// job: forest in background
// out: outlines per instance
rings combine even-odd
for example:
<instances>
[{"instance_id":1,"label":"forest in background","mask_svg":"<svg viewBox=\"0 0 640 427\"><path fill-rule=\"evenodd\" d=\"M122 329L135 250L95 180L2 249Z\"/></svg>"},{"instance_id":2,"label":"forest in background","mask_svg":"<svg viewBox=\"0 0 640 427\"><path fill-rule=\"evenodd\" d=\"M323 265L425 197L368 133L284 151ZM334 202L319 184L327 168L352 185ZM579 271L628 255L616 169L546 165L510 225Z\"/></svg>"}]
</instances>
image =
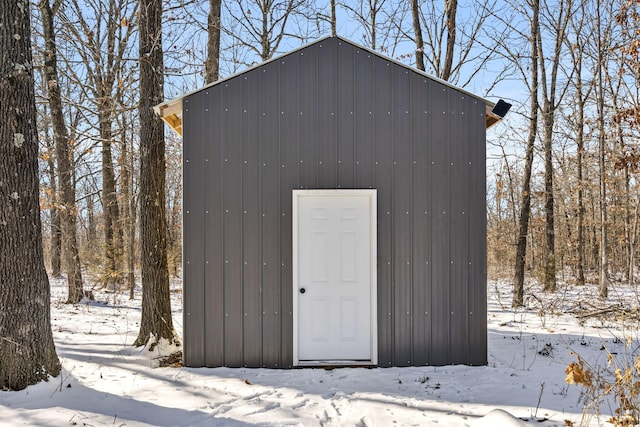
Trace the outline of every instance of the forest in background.
<instances>
[{"instance_id":1,"label":"forest in background","mask_svg":"<svg viewBox=\"0 0 640 427\"><path fill-rule=\"evenodd\" d=\"M519 303L517 289L526 273L541 280L547 290L554 290L558 280L579 284L585 281L600 283L603 296L615 280L635 284L640 194L637 177L639 163L638 140L640 113L638 42L640 38L640 2L629 0L480 1L352 0L343 2L306 0L254 0L204 1L180 0L163 4L164 98L170 99L329 34L337 34L490 99L504 98L514 105L506 120L488 131L487 205L489 275L513 275L516 286L514 305ZM70 259L76 259L85 276L85 288L104 286L132 290L140 270L140 175L138 21L141 7L137 0L42 0L32 3L32 38L38 117L42 227L47 269L53 276L68 275ZM181 259L181 139L166 130L166 223L169 272L178 276ZM68 136L67 147L56 146L49 100L52 84L47 69L42 4L50 4L53 31L56 36L58 78L53 82L59 90ZM68 245L73 231L64 227L65 212L74 217L77 243ZM74 246L78 256L64 257Z\"/></svg>"}]
</instances>

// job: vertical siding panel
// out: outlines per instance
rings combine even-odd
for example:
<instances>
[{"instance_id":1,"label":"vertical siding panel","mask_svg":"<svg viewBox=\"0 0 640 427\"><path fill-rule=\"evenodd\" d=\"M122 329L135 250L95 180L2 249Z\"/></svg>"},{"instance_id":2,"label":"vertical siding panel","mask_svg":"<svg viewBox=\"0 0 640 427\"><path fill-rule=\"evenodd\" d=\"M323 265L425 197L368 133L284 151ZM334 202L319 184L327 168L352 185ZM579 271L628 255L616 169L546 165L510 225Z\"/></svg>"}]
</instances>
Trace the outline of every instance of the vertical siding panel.
<instances>
[{"instance_id":1,"label":"vertical siding panel","mask_svg":"<svg viewBox=\"0 0 640 427\"><path fill-rule=\"evenodd\" d=\"M391 211L393 226L392 250L394 255L392 262L393 267L394 301L393 309L394 315L394 361L396 366L411 366L411 340L412 336L411 323L411 259L412 237L411 227L412 223L411 191L412 185L412 156L411 123L409 111L411 95L410 90L409 71L399 66L394 66L392 72L393 89L392 94L392 101L393 169L392 206Z\"/></svg>"},{"instance_id":2,"label":"vertical siding panel","mask_svg":"<svg viewBox=\"0 0 640 427\"><path fill-rule=\"evenodd\" d=\"M318 102L317 119L318 141L318 188L323 189L337 188L337 159L336 120L336 75L337 57L335 48L337 43L337 39L328 39L318 43L318 67L317 84Z\"/></svg>"},{"instance_id":3,"label":"vertical siding panel","mask_svg":"<svg viewBox=\"0 0 640 427\"><path fill-rule=\"evenodd\" d=\"M449 139L450 153L450 192L451 196L450 205L450 240L451 244L450 305L451 316L450 341L450 363L456 364L465 363L467 359L468 330L467 326L468 308L468 244L469 240L467 219L469 191L468 180L468 156L469 142L467 136L468 124L466 120L468 113L466 109L466 100L467 96L456 91L448 91L450 111L449 118L451 126Z\"/></svg>"},{"instance_id":4,"label":"vertical siding panel","mask_svg":"<svg viewBox=\"0 0 640 427\"><path fill-rule=\"evenodd\" d=\"M280 140L279 129L279 71L278 62L272 62L260 68L261 105L261 130L260 155L263 161L261 177L262 189L262 221L261 225L262 241L262 248L263 328L262 333L263 367L279 368L281 339L280 308L280 197L280 185L279 181L280 171L279 144Z\"/></svg>"},{"instance_id":5,"label":"vertical siding panel","mask_svg":"<svg viewBox=\"0 0 640 427\"><path fill-rule=\"evenodd\" d=\"M429 115L429 121L431 125L432 163L431 185L432 205L431 229L432 289L432 336L431 363L437 365L449 363L449 344L450 314L449 305L450 261L449 220L450 213L449 204L450 189L449 162L449 109L447 92L451 89L436 83L432 83L434 89L430 91L433 108Z\"/></svg>"},{"instance_id":6,"label":"vertical siding panel","mask_svg":"<svg viewBox=\"0 0 640 427\"><path fill-rule=\"evenodd\" d=\"M313 45L299 53L299 85L298 83L300 108L299 125L299 153L300 157L299 176L299 188L304 189L317 188L318 184L318 128L317 124L318 102L317 70L318 66L318 45Z\"/></svg>"},{"instance_id":7,"label":"vertical siding panel","mask_svg":"<svg viewBox=\"0 0 640 427\"><path fill-rule=\"evenodd\" d=\"M337 142L337 149L338 155L337 162L337 188L354 188L355 182L355 148L354 135L355 131L354 126L354 88L355 84L354 67L354 57L356 48L341 41L338 41L337 74L337 100L336 104Z\"/></svg>"},{"instance_id":8,"label":"vertical siding panel","mask_svg":"<svg viewBox=\"0 0 640 427\"><path fill-rule=\"evenodd\" d=\"M205 220L204 224L205 286L205 293L204 297L205 305L204 327L205 331L205 366L222 366L224 362L224 291L223 226L223 189L225 184L223 178L224 161L223 156L223 129L222 86L214 86L205 91L207 102L205 109L207 116L202 118L207 127L206 133L207 137L204 141L204 185L203 190Z\"/></svg>"},{"instance_id":9,"label":"vertical siding panel","mask_svg":"<svg viewBox=\"0 0 640 427\"><path fill-rule=\"evenodd\" d=\"M469 103L473 105L469 119L470 133L469 138L471 167L469 177L469 211L473 214L468 217L470 234L469 254L470 266L469 289L469 327L470 335L469 339L470 355L468 363L472 365L487 365L487 305L486 258L486 175L485 104L477 100L470 100Z\"/></svg>"},{"instance_id":10,"label":"vertical siding panel","mask_svg":"<svg viewBox=\"0 0 640 427\"><path fill-rule=\"evenodd\" d=\"M232 79L221 84L222 88L223 106L222 116L224 121L223 128L223 200L224 288L224 365L232 367L242 367L242 324L243 320L242 253L242 192L243 188L242 177L242 79Z\"/></svg>"},{"instance_id":11,"label":"vertical siding panel","mask_svg":"<svg viewBox=\"0 0 640 427\"><path fill-rule=\"evenodd\" d=\"M184 240L183 249L183 271L184 305L183 317L184 359L185 366L201 366L205 363L204 348L204 287L204 252L203 227L204 223L203 186L203 161L202 151L205 144L206 116L203 103L205 97L200 93L183 100L184 135L183 154L184 203L183 212L183 235L188 237Z\"/></svg>"},{"instance_id":12,"label":"vertical siding panel","mask_svg":"<svg viewBox=\"0 0 640 427\"><path fill-rule=\"evenodd\" d=\"M374 104L376 108L374 112L375 120L375 154L376 158L375 181L375 186L378 190L377 194L378 210L377 214L378 222L378 280L377 285L378 293L377 297L378 305L378 366L393 366L393 325L392 321L393 301L392 266L393 257L392 250L392 220L391 216L392 198L393 141L391 113L392 107L391 103L392 95L391 64L386 60L376 57L374 63Z\"/></svg>"},{"instance_id":13,"label":"vertical siding panel","mask_svg":"<svg viewBox=\"0 0 640 427\"><path fill-rule=\"evenodd\" d=\"M260 220L260 181L259 134L258 127L260 111L258 100L259 83L258 83L259 73L247 73L243 78L243 125L242 130L243 174L242 178L243 188L242 194L243 200L243 238L243 300L244 312L242 336L243 340L243 365L249 367L262 367L261 349L262 319L261 294Z\"/></svg>"},{"instance_id":14,"label":"vertical siding panel","mask_svg":"<svg viewBox=\"0 0 640 427\"><path fill-rule=\"evenodd\" d=\"M280 170L280 222L281 306L281 345L280 366L284 368L292 368L293 360L293 335L292 312L293 308L292 271L292 190L297 188L298 184L299 157L298 138L299 111L298 102L298 55L290 55L280 61L280 154L282 166Z\"/></svg>"},{"instance_id":15,"label":"vertical siding panel","mask_svg":"<svg viewBox=\"0 0 640 427\"><path fill-rule=\"evenodd\" d=\"M375 111L374 99L373 70L373 61L369 52L357 48L354 61L355 71L354 94L355 104L354 108L355 132L355 188L373 188L375 177L375 124L373 112Z\"/></svg>"},{"instance_id":16,"label":"vertical siding panel","mask_svg":"<svg viewBox=\"0 0 640 427\"><path fill-rule=\"evenodd\" d=\"M419 366L428 364L430 359L429 355L431 334L430 327L431 305L431 280L429 260L430 254L430 199L431 195L430 176L431 165L430 152L430 142L428 138L428 130L429 86L426 77L412 73L411 80L411 98L413 153L413 173L412 230L413 234L412 249L412 363Z\"/></svg>"}]
</instances>

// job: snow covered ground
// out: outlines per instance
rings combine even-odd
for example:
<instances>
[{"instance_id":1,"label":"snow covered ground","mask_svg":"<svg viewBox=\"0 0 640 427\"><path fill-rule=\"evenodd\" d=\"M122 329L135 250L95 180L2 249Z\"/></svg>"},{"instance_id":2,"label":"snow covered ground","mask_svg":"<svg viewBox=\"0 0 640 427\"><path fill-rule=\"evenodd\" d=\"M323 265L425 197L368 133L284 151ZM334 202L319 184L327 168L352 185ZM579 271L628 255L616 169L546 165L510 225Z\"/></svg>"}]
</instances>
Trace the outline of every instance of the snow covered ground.
<instances>
[{"instance_id":1,"label":"snow covered ground","mask_svg":"<svg viewBox=\"0 0 640 427\"><path fill-rule=\"evenodd\" d=\"M0 425L67 426L241 426L248 425L271 426L500 426L537 425L543 426L588 425L605 425L613 409L605 404L600 419L592 416L584 421L580 386L565 384L565 367L576 360L573 350L593 365L605 366L608 352L623 355L629 343L623 338L637 329L624 330L618 322L595 318L578 319L574 313L592 310L597 300L597 288L589 286L580 288L563 286L555 295L545 295L535 283L527 288L527 308L515 311L510 308L511 288L506 282L489 282L489 365L484 367L455 366L369 369L306 369L302 370L153 368L155 361L150 353L130 346L137 334L140 315L140 293L133 302L127 296L95 291L97 302L74 305L63 305L66 294L65 282L52 281L52 328L63 371L59 377L18 392L0 392ZM637 307L636 292L619 285L607 302L609 306L620 301ZM176 329L181 332L182 321L180 283L174 283L172 297Z\"/></svg>"}]
</instances>

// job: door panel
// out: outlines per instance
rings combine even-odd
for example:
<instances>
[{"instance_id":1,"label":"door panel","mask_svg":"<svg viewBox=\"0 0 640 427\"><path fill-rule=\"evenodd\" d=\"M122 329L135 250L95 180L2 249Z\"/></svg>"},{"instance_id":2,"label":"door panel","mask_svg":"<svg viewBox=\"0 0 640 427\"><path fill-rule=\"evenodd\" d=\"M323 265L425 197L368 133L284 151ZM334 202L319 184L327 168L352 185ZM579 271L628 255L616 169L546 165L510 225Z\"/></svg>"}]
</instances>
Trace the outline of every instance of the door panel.
<instances>
[{"instance_id":1,"label":"door panel","mask_svg":"<svg viewBox=\"0 0 640 427\"><path fill-rule=\"evenodd\" d=\"M294 220L297 255L297 276L295 294L297 320L294 316L298 361L369 361L375 358L373 354L375 312L375 280L373 276L375 257L374 239L375 225L372 220L372 214L375 210L375 198L368 194L332 191L328 194L301 195L297 197L297 224Z\"/></svg>"}]
</instances>

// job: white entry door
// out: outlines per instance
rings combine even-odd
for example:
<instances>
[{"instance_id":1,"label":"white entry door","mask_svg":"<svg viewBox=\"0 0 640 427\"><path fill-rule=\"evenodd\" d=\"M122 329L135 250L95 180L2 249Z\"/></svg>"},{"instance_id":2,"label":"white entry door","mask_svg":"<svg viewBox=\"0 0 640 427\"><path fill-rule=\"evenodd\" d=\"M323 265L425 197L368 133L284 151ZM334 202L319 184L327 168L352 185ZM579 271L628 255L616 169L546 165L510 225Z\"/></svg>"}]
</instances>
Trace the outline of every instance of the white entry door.
<instances>
[{"instance_id":1,"label":"white entry door","mask_svg":"<svg viewBox=\"0 0 640 427\"><path fill-rule=\"evenodd\" d=\"M293 190L293 222L294 362L297 366L320 364L377 364L376 292L376 190Z\"/></svg>"}]
</instances>

